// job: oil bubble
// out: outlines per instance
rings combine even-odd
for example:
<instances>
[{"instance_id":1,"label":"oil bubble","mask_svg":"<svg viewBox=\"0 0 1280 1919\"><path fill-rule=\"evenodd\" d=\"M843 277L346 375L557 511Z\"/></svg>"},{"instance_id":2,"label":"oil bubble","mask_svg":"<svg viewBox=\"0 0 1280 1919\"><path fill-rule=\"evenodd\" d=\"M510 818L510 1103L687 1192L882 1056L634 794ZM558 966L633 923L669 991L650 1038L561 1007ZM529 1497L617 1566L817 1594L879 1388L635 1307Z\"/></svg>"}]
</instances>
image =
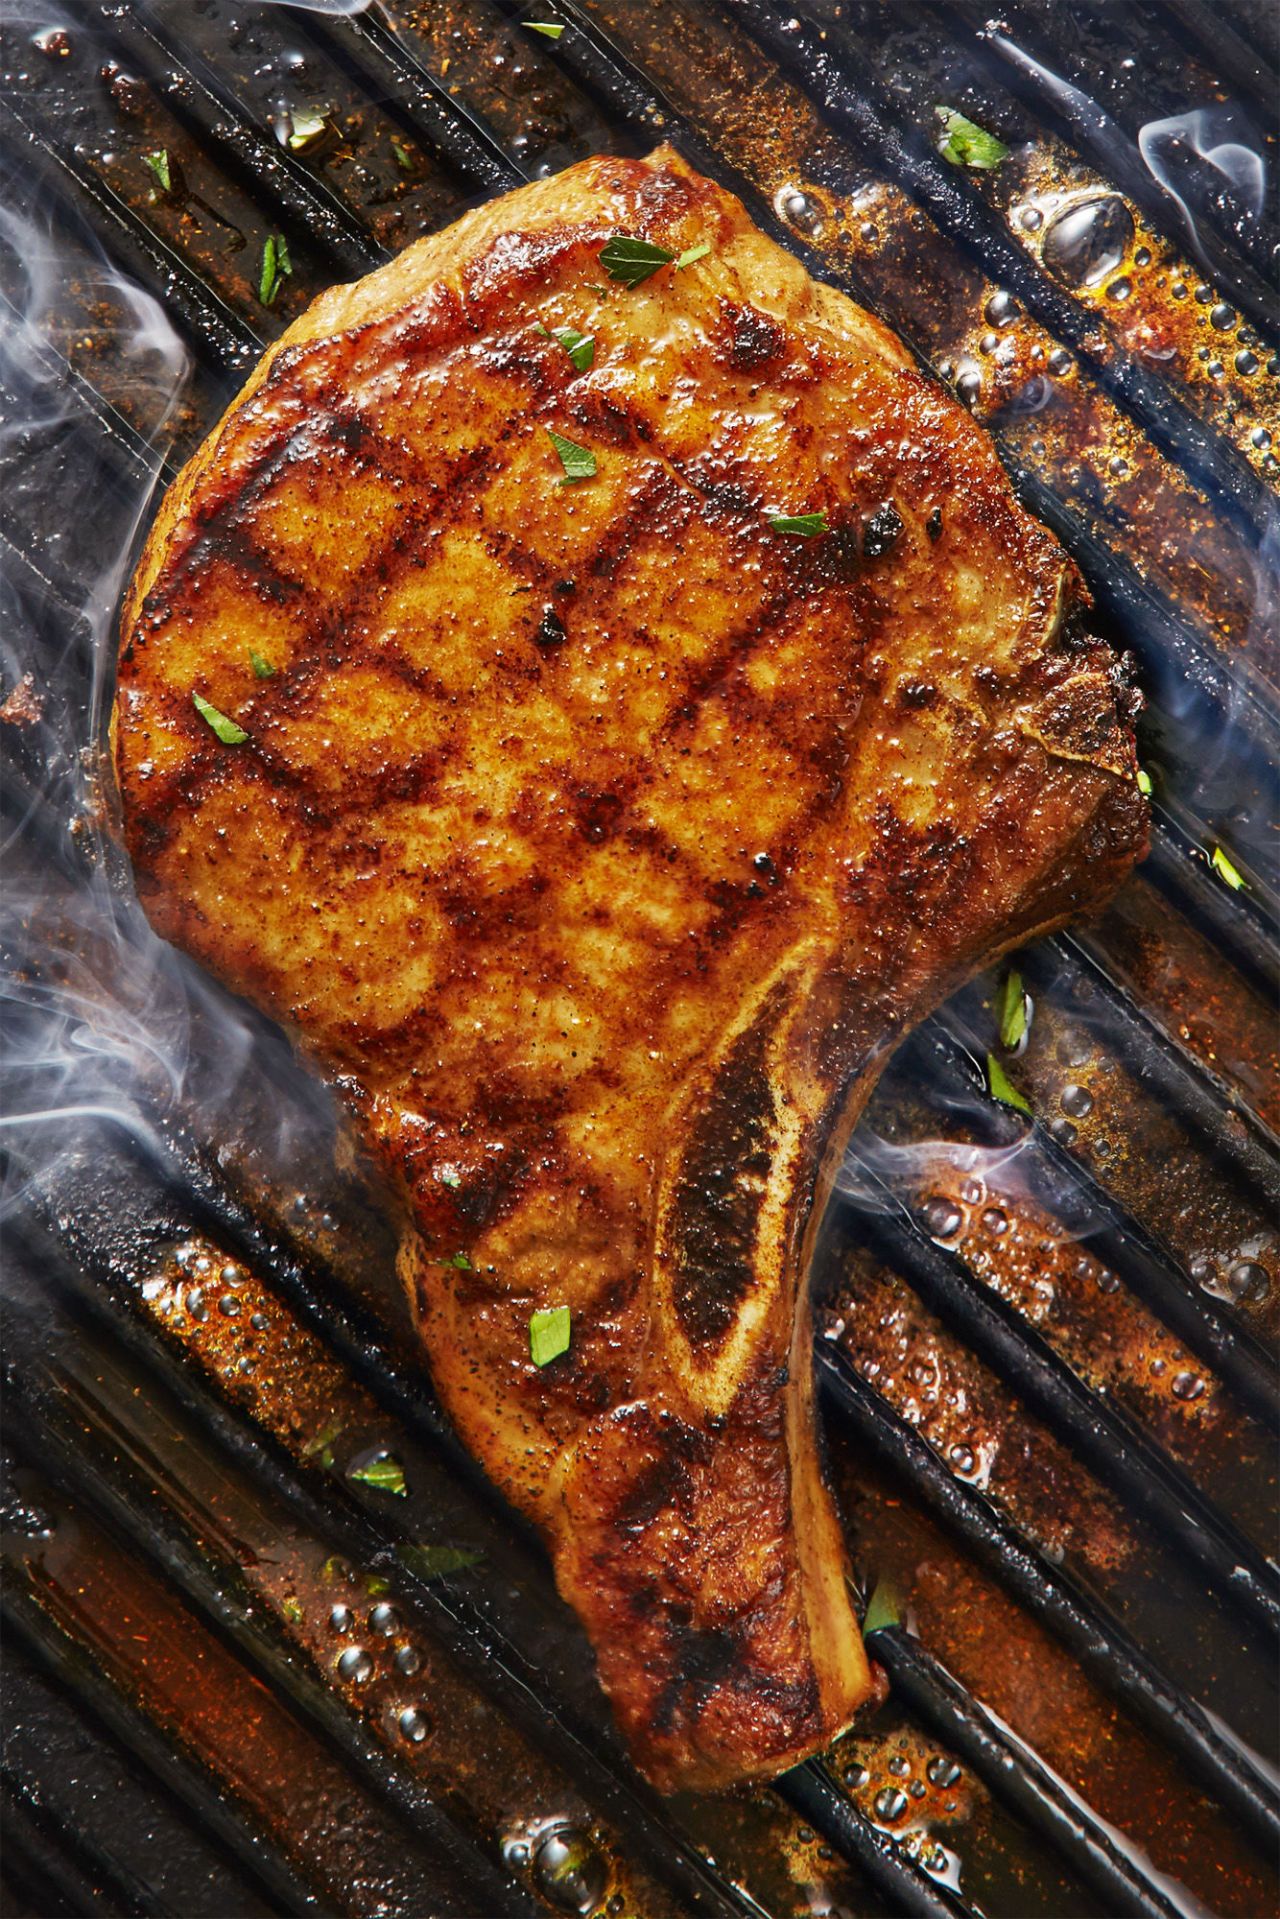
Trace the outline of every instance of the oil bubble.
<instances>
[{"instance_id":1,"label":"oil bubble","mask_svg":"<svg viewBox=\"0 0 1280 1919\"><path fill-rule=\"evenodd\" d=\"M1047 229L1043 243L1043 259L1048 269L1068 284L1077 287L1095 286L1116 271L1125 257L1134 239L1134 222L1128 207L1117 195L1106 195L1081 202L1060 213Z\"/></svg>"},{"instance_id":2,"label":"oil bubble","mask_svg":"<svg viewBox=\"0 0 1280 1919\"><path fill-rule=\"evenodd\" d=\"M337 1669L340 1677L358 1684L366 1682L372 1675L374 1670L374 1662L368 1653L360 1647L349 1647L342 1652L337 1663Z\"/></svg>"},{"instance_id":3,"label":"oil bubble","mask_svg":"<svg viewBox=\"0 0 1280 1919\"><path fill-rule=\"evenodd\" d=\"M1255 1261L1246 1259L1235 1262L1229 1269L1227 1277L1231 1298L1238 1303L1255 1303L1264 1300L1270 1291L1270 1279L1265 1269Z\"/></svg>"},{"instance_id":4,"label":"oil bubble","mask_svg":"<svg viewBox=\"0 0 1280 1919\"><path fill-rule=\"evenodd\" d=\"M609 1872L605 1860L586 1834L572 1827L564 1827L548 1833L537 1843L533 1856L533 1875L540 1890L555 1904L568 1912L590 1913L600 1902L608 1885Z\"/></svg>"},{"instance_id":5,"label":"oil bubble","mask_svg":"<svg viewBox=\"0 0 1280 1919\"><path fill-rule=\"evenodd\" d=\"M897 1788L887 1786L877 1794L873 1802L873 1808L878 1818L891 1822L897 1821L907 1809L908 1805L907 1795Z\"/></svg>"},{"instance_id":6,"label":"oil bubble","mask_svg":"<svg viewBox=\"0 0 1280 1919\"><path fill-rule=\"evenodd\" d=\"M944 1195L935 1195L928 1200L922 1210L922 1218L931 1237L940 1240L953 1239L960 1231L964 1222L964 1217L959 1207Z\"/></svg>"},{"instance_id":7,"label":"oil bubble","mask_svg":"<svg viewBox=\"0 0 1280 1919\"><path fill-rule=\"evenodd\" d=\"M987 301L983 315L992 327L1002 327L1011 324L1019 315L1020 309L1015 298L1005 290L999 288Z\"/></svg>"}]
</instances>

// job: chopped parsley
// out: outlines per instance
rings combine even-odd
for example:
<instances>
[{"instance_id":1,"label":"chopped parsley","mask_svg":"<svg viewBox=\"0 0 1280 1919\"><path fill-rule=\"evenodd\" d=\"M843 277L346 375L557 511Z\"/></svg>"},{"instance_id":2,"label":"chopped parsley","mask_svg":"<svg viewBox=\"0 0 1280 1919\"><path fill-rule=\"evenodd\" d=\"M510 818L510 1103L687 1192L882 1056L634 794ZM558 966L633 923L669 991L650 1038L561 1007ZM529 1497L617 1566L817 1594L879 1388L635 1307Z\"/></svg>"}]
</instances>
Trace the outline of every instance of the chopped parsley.
<instances>
[{"instance_id":1,"label":"chopped parsley","mask_svg":"<svg viewBox=\"0 0 1280 1919\"><path fill-rule=\"evenodd\" d=\"M597 471L595 454L550 428L543 428L560 460L564 470L560 484L569 485L595 476Z\"/></svg>"},{"instance_id":2,"label":"chopped parsley","mask_svg":"<svg viewBox=\"0 0 1280 1919\"><path fill-rule=\"evenodd\" d=\"M769 526L776 532L808 538L819 536L828 531L825 508L814 512L797 515L771 515L768 519Z\"/></svg>"},{"instance_id":3,"label":"chopped parsley","mask_svg":"<svg viewBox=\"0 0 1280 1919\"><path fill-rule=\"evenodd\" d=\"M258 293L259 300L265 306L270 306L276 301L283 279L293 273L287 242L282 235L272 234L264 242Z\"/></svg>"},{"instance_id":4,"label":"chopped parsley","mask_svg":"<svg viewBox=\"0 0 1280 1919\"><path fill-rule=\"evenodd\" d=\"M674 263L676 271L682 270L708 255L711 251L710 243L701 243L687 249L678 256Z\"/></svg>"},{"instance_id":5,"label":"chopped parsley","mask_svg":"<svg viewBox=\"0 0 1280 1919\"><path fill-rule=\"evenodd\" d=\"M465 1253L459 1251L439 1262L442 1266L464 1271L473 1270L470 1260Z\"/></svg>"},{"instance_id":6,"label":"chopped parsley","mask_svg":"<svg viewBox=\"0 0 1280 1919\"><path fill-rule=\"evenodd\" d=\"M593 363L595 350L594 336L582 334L572 327L550 329L538 322L538 331L545 337L556 341L563 349L577 371L582 372L589 370Z\"/></svg>"},{"instance_id":7,"label":"chopped parsley","mask_svg":"<svg viewBox=\"0 0 1280 1919\"><path fill-rule=\"evenodd\" d=\"M570 1307L558 1306L553 1308L538 1310L531 1314L529 1322L530 1353L534 1364L542 1368L570 1349Z\"/></svg>"},{"instance_id":8,"label":"chopped parsley","mask_svg":"<svg viewBox=\"0 0 1280 1919\"><path fill-rule=\"evenodd\" d=\"M415 162L410 150L398 139L392 138L391 145L397 164L402 171L411 172L415 170Z\"/></svg>"},{"instance_id":9,"label":"chopped parsley","mask_svg":"<svg viewBox=\"0 0 1280 1919\"><path fill-rule=\"evenodd\" d=\"M458 1572L478 1563L482 1556L479 1552L449 1545L399 1544L396 1548L396 1556L408 1570L424 1580Z\"/></svg>"},{"instance_id":10,"label":"chopped parsley","mask_svg":"<svg viewBox=\"0 0 1280 1919\"><path fill-rule=\"evenodd\" d=\"M333 1445L344 1429L344 1422L339 1419L330 1422L303 1447L303 1456L308 1458L318 1456L323 1467L329 1469L334 1465Z\"/></svg>"},{"instance_id":11,"label":"chopped parsley","mask_svg":"<svg viewBox=\"0 0 1280 1919\"><path fill-rule=\"evenodd\" d=\"M869 1634L879 1629L900 1624L902 1617L902 1609L898 1595L892 1583L882 1579L877 1584L870 1597L862 1627L864 1633Z\"/></svg>"},{"instance_id":12,"label":"chopped parsley","mask_svg":"<svg viewBox=\"0 0 1280 1919\"><path fill-rule=\"evenodd\" d=\"M360 1466L351 1468L348 1473L349 1478L374 1489L401 1497L405 1496L407 1491L405 1476L402 1465L391 1455L381 1455Z\"/></svg>"},{"instance_id":13,"label":"chopped parsley","mask_svg":"<svg viewBox=\"0 0 1280 1919\"><path fill-rule=\"evenodd\" d=\"M987 1053L987 1085L993 1098L1028 1115L1032 1115L1032 1107L1021 1092L1012 1083L998 1059L991 1053Z\"/></svg>"},{"instance_id":14,"label":"chopped parsley","mask_svg":"<svg viewBox=\"0 0 1280 1919\"><path fill-rule=\"evenodd\" d=\"M1235 891L1246 890L1247 882L1232 861L1220 846L1214 846L1210 862L1214 871Z\"/></svg>"},{"instance_id":15,"label":"chopped parsley","mask_svg":"<svg viewBox=\"0 0 1280 1919\"><path fill-rule=\"evenodd\" d=\"M562 23L527 21L523 23L528 29L554 41L559 39L565 30Z\"/></svg>"},{"instance_id":16,"label":"chopped parsley","mask_svg":"<svg viewBox=\"0 0 1280 1919\"><path fill-rule=\"evenodd\" d=\"M261 654L250 647L249 656L254 675L259 679L269 679L276 676L277 670L275 666Z\"/></svg>"},{"instance_id":17,"label":"chopped parsley","mask_svg":"<svg viewBox=\"0 0 1280 1919\"><path fill-rule=\"evenodd\" d=\"M675 252L635 236L619 235L609 241L599 254L599 259L611 279L630 287L635 287L647 279L661 267L675 261Z\"/></svg>"},{"instance_id":18,"label":"chopped parsley","mask_svg":"<svg viewBox=\"0 0 1280 1919\"><path fill-rule=\"evenodd\" d=\"M142 157L161 190L166 193L172 192L172 182L170 158L167 148L145 152Z\"/></svg>"},{"instance_id":19,"label":"chopped parsley","mask_svg":"<svg viewBox=\"0 0 1280 1919\"><path fill-rule=\"evenodd\" d=\"M328 122L323 114L303 111L290 113L290 129L286 142L288 149L296 153L303 153L318 143L328 131Z\"/></svg>"},{"instance_id":20,"label":"chopped parsley","mask_svg":"<svg viewBox=\"0 0 1280 1919\"><path fill-rule=\"evenodd\" d=\"M942 123L942 133L938 143L938 152L953 165L988 170L998 167L1011 151L1002 141L956 110L940 106L935 110Z\"/></svg>"},{"instance_id":21,"label":"chopped parsley","mask_svg":"<svg viewBox=\"0 0 1280 1919\"><path fill-rule=\"evenodd\" d=\"M193 692L192 699L195 709L222 742L231 746L245 743L250 737L247 731L205 699L199 693Z\"/></svg>"},{"instance_id":22,"label":"chopped parsley","mask_svg":"<svg viewBox=\"0 0 1280 1919\"><path fill-rule=\"evenodd\" d=\"M1145 769L1138 767L1136 775L1136 782L1139 792L1145 797L1150 798L1153 793L1153 783L1150 775Z\"/></svg>"},{"instance_id":23,"label":"chopped parsley","mask_svg":"<svg viewBox=\"0 0 1280 1919\"><path fill-rule=\"evenodd\" d=\"M1017 1049L1029 1030L1029 1004L1020 973L1012 969L1004 978L997 1001L1000 1041L1010 1052Z\"/></svg>"},{"instance_id":24,"label":"chopped parsley","mask_svg":"<svg viewBox=\"0 0 1280 1919\"><path fill-rule=\"evenodd\" d=\"M441 1170L439 1177L441 1181L446 1187L456 1190L461 1186L461 1179L456 1170L450 1167Z\"/></svg>"},{"instance_id":25,"label":"chopped parsley","mask_svg":"<svg viewBox=\"0 0 1280 1919\"><path fill-rule=\"evenodd\" d=\"M302 1624L304 1620L304 1611L298 1600L293 1597L286 1597L282 1602L281 1609L284 1617L294 1624Z\"/></svg>"}]
</instances>

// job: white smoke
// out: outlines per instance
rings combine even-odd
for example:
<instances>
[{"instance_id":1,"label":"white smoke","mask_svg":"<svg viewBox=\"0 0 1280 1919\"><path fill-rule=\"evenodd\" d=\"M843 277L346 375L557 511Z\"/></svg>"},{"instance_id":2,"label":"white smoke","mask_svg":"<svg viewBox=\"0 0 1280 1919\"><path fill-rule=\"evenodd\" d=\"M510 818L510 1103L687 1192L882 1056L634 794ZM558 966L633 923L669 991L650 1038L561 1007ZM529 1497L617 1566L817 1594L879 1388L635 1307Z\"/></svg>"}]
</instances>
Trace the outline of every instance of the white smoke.
<instances>
[{"instance_id":1,"label":"white smoke","mask_svg":"<svg viewBox=\"0 0 1280 1919\"><path fill-rule=\"evenodd\" d=\"M1217 175L1237 205L1255 220L1263 213L1268 185L1264 156L1236 137L1238 117L1229 106L1211 106L1148 122L1138 133L1138 147L1150 174L1178 207L1190 240L1203 263L1204 255L1194 214L1175 182L1181 169L1199 162Z\"/></svg>"},{"instance_id":2,"label":"white smoke","mask_svg":"<svg viewBox=\"0 0 1280 1919\"><path fill-rule=\"evenodd\" d=\"M264 1068L265 1023L153 934L137 902L116 838L106 736L113 691L117 609L138 535L147 518L190 375L190 356L156 299L109 264L83 237L65 231L29 186L0 178L0 485L12 516L52 540L56 564L32 566L0 541L0 744L7 809L0 844L1 1021L6 1042L0 1073L0 1142L5 1160L0 1214L105 1121L142 1141L197 1088L204 1115L235 1114L251 1074L254 1111L278 1123L273 1143L285 1163L293 1110L265 1090L281 1078L279 1062ZM65 350L87 336L113 401L136 426L134 458L103 463L91 450L106 443L92 392L70 374Z\"/></svg>"}]
</instances>

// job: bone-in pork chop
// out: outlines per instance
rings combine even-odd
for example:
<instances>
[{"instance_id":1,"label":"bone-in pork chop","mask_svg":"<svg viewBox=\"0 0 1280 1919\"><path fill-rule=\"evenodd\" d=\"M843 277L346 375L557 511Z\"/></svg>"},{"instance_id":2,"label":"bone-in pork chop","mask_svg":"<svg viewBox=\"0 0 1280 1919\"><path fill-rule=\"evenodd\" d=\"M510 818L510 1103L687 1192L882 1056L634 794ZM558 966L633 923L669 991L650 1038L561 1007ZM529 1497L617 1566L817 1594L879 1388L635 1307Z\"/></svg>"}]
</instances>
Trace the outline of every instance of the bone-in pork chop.
<instances>
[{"instance_id":1,"label":"bone-in pork chop","mask_svg":"<svg viewBox=\"0 0 1280 1919\"><path fill-rule=\"evenodd\" d=\"M339 1088L403 1206L402 1268L440 1397L494 1480L541 1528L637 1760L659 1784L714 1785L773 1773L826 1745L868 1689L841 1535L816 1450L805 1273L824 1184L890 1047L975 967L1108 895L1145 843L1124 686L1080 619L1084 590L1063 552L1016 504L988 439L883 328L753 229L739 203L663 149L643 161L597 157L471 213L355 286L325 293L283 337L169 494L126 604L116 724L118 776L141 895L155 926L289 1026ZM697 259L657 264L619 236Z\"/></svg>"}]
</instances>

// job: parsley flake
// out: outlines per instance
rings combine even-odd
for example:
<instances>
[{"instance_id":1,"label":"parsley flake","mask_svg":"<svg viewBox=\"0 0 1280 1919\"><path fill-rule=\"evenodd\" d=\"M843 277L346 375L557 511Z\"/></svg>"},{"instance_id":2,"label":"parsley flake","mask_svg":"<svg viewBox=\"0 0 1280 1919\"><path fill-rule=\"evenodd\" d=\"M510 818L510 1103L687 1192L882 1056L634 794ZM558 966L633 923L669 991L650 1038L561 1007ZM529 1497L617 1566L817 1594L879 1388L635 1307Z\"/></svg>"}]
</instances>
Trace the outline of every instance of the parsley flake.
<instances>
[{"instance_id":1,"label":"parsley flake","mask_svg":"<svg viewBox=\"0 0 1280 1919\"><path fill-rule=\"evenodd\" d=\"M938 107L935 112L943 124L937 150L953 165L988 170L998 167L1011 151L1002 141L957 111L946 107Z\"/></svg>"},{"instance_id":2,"label":"parsley flake","mask_svg":"<svg viewBox=\"0 0 1280 1919\"><path fill-rule=\"evenodd\" d=\"M166 148L144 153L142 157L161 190L166 193L172 192L172 183L170 157Z\"/></svg>"},{"instance_id":3,"label":"parsley flake","mask_svg":"<svg viewBox=\"0 0 1280 1919\"><path fill-rule=\"evenodd\" d=\"M461 1186L461 1179L456 1170L451 1167L447 1167L440 1172L439 1176L441 1181L446 1187L456 1190Z\"/></svg>"},{"instance_id":4,"label":"parsley flake","mask_svg":"<svg viewBox=\"0 0 1280 1919\"><path fill-rule=\"evenodd\" d=\"M411 172L415 170L415 165L413 157L409 149L398 139L392 138L391 145L397 165L403 172Z\"/></svg>"},{"instance_id":5,"label":"parsley flake","mask_svg":"<svg viewBox=\"0 0 1280 1919\"><path fill-rule=\"evenodd\" d=\"M532 1312L529 1322L530 1353L534 1364L542 1368L569 1350L570 1344L570 1308L564 1305Z\"/></svg>"},{"instance_id":6,"label":"parsley flake","mask_svg":"<svg viewBox=\"0 0 1280 1919\"><path fill-rule=\"evenodd\" d=\"M711 243L701 243L687 249L677 257L674 263L676 271L682 270L708 255L711 251Z\"/></svg>"},{"instance_id":7,"label":"parsley flake","mask_svg":"<svg viewBox=\"0 0 1280 1919\"><path fill-rule=\"evenodd\" d=\"M304 1624L304 1611L299 1601L293 1597L286 1597L282 1602L281 1609L284 1617L294 1624Z\"/></svg>"},{"instance_id":8,"label":"parsley flake","mask_svg":"<svg viewBox=\"0 0 1280 1919\"><path fill-rule=\"evenodd\" d=\"M400 1544L396 1548L396 1556L411 1573L426 1580L464 1570L479 1562L482 1556L479 1552L449 1545Z\"/></svg>"},{"instance_id":9,"label":"parsley flake","mask_svg":"<svg viewBox=\"0 0 1280 1919\"><path fill-rule=\"evenodd\" d=\"M1214 871L1235 891L1247 890L1247 882L1234 864L1220 846L1214 846L1210 862Z\"/></svg>"},{"instance_id":10,"label":"parsley flake","mask_svg":"<svg viewBox=\"0 0 1280 1919\"><path fill-rule=\"evenodd\" d=\"M767 522L773 531L808 538L827 533L826 510L822 509L815 512L797 515L770 515Z\"/></svg>"},{"instance_id":11,"label":"parsley flake","mask_svg":"<svg viewBox=\"0 0 1280 1919\"><path fill-rule=\"evenodd\" d=\"M563 23L527 21L523 23L527 29L535 32L554 41L558 40L565 30Z\"/></svg>"},{"instance_id":12,"label":"parsley flake","mask_svg":"<svg viewBox=\"0 0 1280 1919\"><path fill-rule=\"evenodd\" d=\"M550 428L544 428L562 464L564 471L560 484L569 485L595 476L597 471L595 454Z\"/></svg>"},{"instance_id":13,"label":"parsley flake","mask_svg":"<svg viewBox=\"0 0 1280 1919\"><path fill-rule=\"evenodd\" d=\"M1028 1115L1032 1116L1032 1107L1021 1092L1014 1086L997 1058L989 1052L986 1060L988 1088L993 1098Z\"/></svg>"},{"instance_id":14,"label":"parsley flake","mask_svg":"<svg viewBox=\"0 0 1280 1919\"><path fill-rule=\"evenodd\" d=\"M599 254L599 259L611 279L632 287L637 286L663 266L672 262L676 257L673 251L634 236L620 235L610 240Z\"/></svg>"},{"instance_id":15,"label":"parsley flake","mask_svg":"<svg viewBox=\"0 0 1280 1919\"><path fill-rule=\"evenodd\" d=\"M582 334L572 327L550 329L538 322L538 331L545 337L553 340L561 346L577 371L582 372L588 371L594 362L595 347L594 336Z\"/></svg>"},{"instance_id":16,"label":"parsley flake","mask_svg":"<svg viewBox=\"0 0 1280 1919\"><path fill-rule=\"evenodd\" d=\"M290 113L290 130L285 143L290 151L301 154L315 147L325 136L328 131L328 121L322 113L299 111Z\"/></svg>"},{"instance_id":17,"label":"parsley flake","mask_svg":"<svg viewBox=\"0 0 1280 1919\"><path fill-rule=\"evenodd\" d=\"M237 745L246 742L250 737L247 731L197 693L193 692L192 697L193 705L221 742L230 745Z\"/></svg>"},{"instance_id":18,"label":"parsley flake","mask_svg":"<svg viewBox=\"0 0 1280 1919\"><path fill-rule=\"evenodd\" d=\"M1138 767L1136 775L1136 782L1139 792L1145 797L1150 798L1153 793L1153 783L1150 775L1145 769Z\"/></svg>"},{"instance_id":19,"label":"parsley flake","mask_svg":"<svg viewBox=\"0 0 1280 1919\"><path fill-rule=\"evenodd\" d=\"M863 1621L862 1628L865 1635L880 1629L901 1624L902 1610L899 1597L892 1583L886 1580L880 1580L871 1595Z\"/></svg>"},{"instance_id":20,"label":"parsley flake","mask_svg":"<svg viewBox=\"0 0 1280 1919\"><path fill-rule=\"evenodd\" d=\"M293 273L287 242L283 236L271 233L264 242L258 294L261 304L268 307L275 302L283 279Z\"/></svg>"},{"instance_id":21,"label":"parsley flake","mask_svg":"<svg viewBox=\"0 0 1280 1919\"><path fill-rule=\"evenodd\" d=\"M404 1471L399 1462L391 1455L380 1455L362 1465L350 1468L347 1477L376 1490L400 1497L406 1496L407 1489Z\"/></svg>"},{"instance_id":22,"label":"parsley flake","mask_svg":"<svg viewBox=\"0 0 1280 1919\"><path fill-rule=\"evenodd\" d=\"M277 668L261 654L250 647L249 656L254 675L257 679L269 679L276 676Z\"/></svg>"},{"instance_id":23,"label":"parsley flake","mask_svg":"<svg viewBox=\"0 0 1280 1919\"><path fill-rule=\"evenodd\" d=\"M344 1430L344 1422L339 1419L330 1422L303 1447L303 1456L309 1458L318 1456L323 1467L329 1469L334 1465L333 1445Z\"/></svg>"},{"instance_id":24,"label":"parsley flake","mask_svg":"<svg viewBox=\"0 0 1280 1919\"><path fill-rule=\"evenodd\" d=\"M469 1271L473 1270L470 1260L465 1253L459 1251L439 1262L442 1266L464 1271Z\"/></svg>"},{"instance_id":25,"label":"parsley flake","mask_svg":"<svg viewBox=\"0 0 1280 1919\"><path fill-rule=\"evenodd\" d=\"M1020 973L1012 969L1003 981L997 1001L1000 1041L1007 1050L1014 1051L1019 1047L1030 1028L1029 1003Z\"/></svg>"}]
</instances>

